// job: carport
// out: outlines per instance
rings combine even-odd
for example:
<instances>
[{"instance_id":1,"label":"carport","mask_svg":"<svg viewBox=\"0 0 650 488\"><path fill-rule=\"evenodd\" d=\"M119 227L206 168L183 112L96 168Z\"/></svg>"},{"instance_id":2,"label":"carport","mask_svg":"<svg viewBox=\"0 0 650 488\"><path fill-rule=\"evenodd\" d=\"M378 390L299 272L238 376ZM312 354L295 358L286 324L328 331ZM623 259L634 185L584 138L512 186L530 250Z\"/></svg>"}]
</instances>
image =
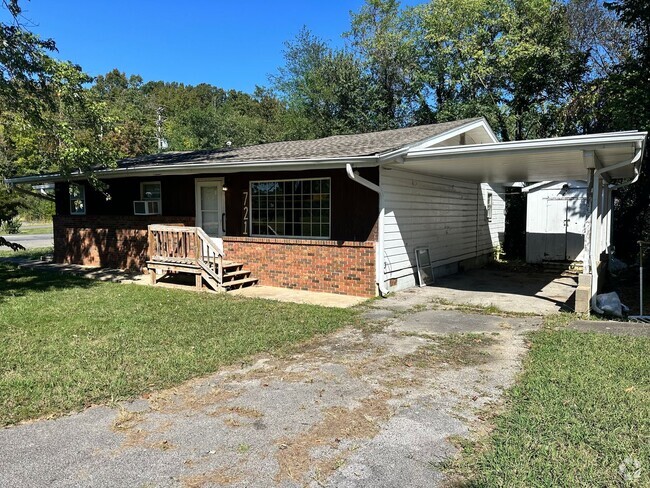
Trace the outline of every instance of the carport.
<instances>
[{"instance_id":1,"label":"carport","mask_svg":"<svg viewBox=\"0 0 650 488\"><path fill-rule=\"evenodd\" d=\"M599 276L610 252L611 244L613 203L612 190L635 183L639 177L647 132L627 131L546 139L414 149L408 152L396 162L387 163L385 167L397 167L431 175L478 183L492 183L533 182L553 180L584 180L588 182L588 203L589 216L585 225L583 272L580 276L576 299L576 312L589 312L590 300L597 294L600 282Z\"/></svg>"}]
</instances>

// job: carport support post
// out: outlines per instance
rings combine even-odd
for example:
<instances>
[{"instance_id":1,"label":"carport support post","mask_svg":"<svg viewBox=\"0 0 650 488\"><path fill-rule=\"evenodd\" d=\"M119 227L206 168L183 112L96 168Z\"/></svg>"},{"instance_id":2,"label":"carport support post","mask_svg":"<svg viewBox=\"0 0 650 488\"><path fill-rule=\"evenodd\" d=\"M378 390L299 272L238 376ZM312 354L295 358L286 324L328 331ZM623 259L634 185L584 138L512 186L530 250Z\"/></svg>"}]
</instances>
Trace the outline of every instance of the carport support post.
<instances>
[{"instance_id":1,"label":"carport support post","mask_svg":"<svg viewBox=\"0 0 650 488\"><path fill-rule=\"evenodd\" d=\"M592 229L592 222L594 211L593 189L594 181L595 164L593 160L593 155L585 152L585 165L588 171L587 186L587 205L590 217L585 220L584 236L583 269L583 273L578 276L578 285L575 295L575 313L590 314L590 305L592 293L592 280L591 259L592 243L591 239Z\"/></svg>"}]
</instances>

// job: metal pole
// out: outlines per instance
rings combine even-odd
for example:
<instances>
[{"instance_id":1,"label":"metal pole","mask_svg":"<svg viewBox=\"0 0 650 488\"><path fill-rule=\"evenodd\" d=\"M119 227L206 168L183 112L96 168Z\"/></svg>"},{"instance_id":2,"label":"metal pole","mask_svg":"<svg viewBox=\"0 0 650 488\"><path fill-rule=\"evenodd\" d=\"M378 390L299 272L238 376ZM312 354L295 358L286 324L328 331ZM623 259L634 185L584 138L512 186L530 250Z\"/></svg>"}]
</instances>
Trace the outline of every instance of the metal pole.
<instances>
[{"instance_id":1,"label":"metal pole","mask_svg":"<svg viewBox=\"0 0 650 488\"><path fill-rule=\"evenodd\" d=\"M643 300L644 296L643 291L643 263L644 245L644 241L638 241L640 248L640 253L639 257L640 261L640 301L639 303L640 311L639 315L643 317Z\"/></svg>"}]
</instances>

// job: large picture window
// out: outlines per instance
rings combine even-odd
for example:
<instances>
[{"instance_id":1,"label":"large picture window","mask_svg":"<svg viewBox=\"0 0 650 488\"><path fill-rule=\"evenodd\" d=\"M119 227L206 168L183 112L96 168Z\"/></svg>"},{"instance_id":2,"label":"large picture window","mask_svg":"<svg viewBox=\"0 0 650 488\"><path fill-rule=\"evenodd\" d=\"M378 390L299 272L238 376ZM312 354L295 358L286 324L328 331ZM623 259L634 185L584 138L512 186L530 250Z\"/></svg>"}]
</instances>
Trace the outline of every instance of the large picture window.
<instances>
[{"instance_id":1,"label":"large picture window","mask_svg":"<svg viewBox=\"0 0 650 488\"><path fill-rule=\"evenodd\" d=\"M252 212L251 227L251 234L255 236L301 237L329 239L330 235L331 205L331 186L330 177L321 179L258 181L251 182L251 208Z\"/></svg>"}]
</instances>

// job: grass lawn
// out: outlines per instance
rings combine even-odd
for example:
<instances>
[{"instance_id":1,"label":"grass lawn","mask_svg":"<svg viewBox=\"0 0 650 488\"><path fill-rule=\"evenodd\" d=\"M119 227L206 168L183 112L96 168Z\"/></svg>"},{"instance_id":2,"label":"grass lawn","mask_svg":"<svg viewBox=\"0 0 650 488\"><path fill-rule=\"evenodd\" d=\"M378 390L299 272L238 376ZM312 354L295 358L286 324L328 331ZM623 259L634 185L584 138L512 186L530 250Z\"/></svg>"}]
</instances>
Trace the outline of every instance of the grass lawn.
<instances>
[{"instance_id":1,"label":"grass lawn","mask_svg":"<svg viewBox=\"0 0 650 488\"><path fill-rule=\"evenodd\" d=\"M356 315L354 311L149 287L98 282L59 273L23 270L0 262L0 426L32 418L76 410L89 405L134 397L145 392L170 386L196 376L210 373L227 364L237 362L263 351L271 352L281 350L284 346L332 331L352 321Z\"/></svg>"},{"instance_id":2,"label":"grass lawn","mask_svg":"<svg viewBox=\"0 0 650 488\"><path fill-rule=\"evenodd\" d=\"M20 258L37 259L44 255L53 254L53 247L47 247L35 248L18 251L13 251L5 247L0 247L0 258Z\"/></svg>"},{"instance_id":3,"label":"grass lawn","mask_svg":"<svg viewBox=\"0 0 650 488\"><path fill-rule=\"evenodd\" d=\"M490 436L476 445L465 445L460 467L469 481L461 486L491 487L610 486L650 486L650 339L612 336L593 333L582 333L562 329L539 331L532 336L532 346L522 375L516 386L509 391L506 411L495 419L496 427ZM640 463L641 471L635 481L634 459Z\"/></svg>"},{"instance_id":4,"label":"grass lawn","mask_svg":"<svg viewBox=\"0 0 650 488\"><path fill-rule=\"evenodd\" d=\"M42 225L44 226L32 227L21 227L20 232L16 235L23 235L46 234L50 234L54 231L52 225Z\"/></svg>"}]
</instances>

